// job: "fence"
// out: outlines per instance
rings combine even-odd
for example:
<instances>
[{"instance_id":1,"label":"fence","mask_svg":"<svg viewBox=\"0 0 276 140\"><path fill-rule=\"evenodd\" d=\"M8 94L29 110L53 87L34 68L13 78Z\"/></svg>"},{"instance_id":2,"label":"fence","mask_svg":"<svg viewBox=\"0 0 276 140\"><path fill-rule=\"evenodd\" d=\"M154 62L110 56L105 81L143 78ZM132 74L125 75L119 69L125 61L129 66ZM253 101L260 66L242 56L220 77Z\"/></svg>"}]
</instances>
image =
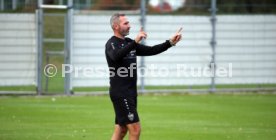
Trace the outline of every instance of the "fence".
<instances>
[{"instance_id":1,"label":"fence","mask_svg":"<svg viewBox=\"0 0 276 140\"><path fill-rule=\"evenodd\" d=\"M219 15L215 18L211 18L207 15L147 15L145 27L148 36L146 44L151 46L163 42L168 39L181 27L183 27L183 40L176 46L159 55L151 57L145 57L143 61L138 57L138 67L144 66L152 71L145 71L145 78L138 77L138 85L141 85L143 79L145 86L161 86L161 88L166 89L171 86L175 86L180 87L182 93L187 88L200 88L204 84L204 91L209 91L209 87L214 79L215 85L234 85L234 89L240 85L258 85L253 87L259 87L263 85L270 84L274 87L276 83L276 76L275 72L276 66L276 39L276 26L276 15L232 15L228 13L228 15ZM40 29L41 27L40 21L41 15L37 16L33 14L1 14L0 23L0 47L2 48L0 54L0 61L1 65L0 72L0 88L7 86L14 86L31 85L36 87L42 84L44 79L41 77L36 80L38 75L41 76L43 67L43 60L46 59L39 54L42 53L46 54L49 46L60 46L51 50L58 50L59 54L68 55L53 63L58 65L70 62L76 68L92 68L88 76L81 71L74 70L71 74L72 79L67 75L63 83L64 78L48 79L56 85L61 83L67 85L64 87L66 94L70 90L78 88L92 87L108 87L109 83L108 76L100 76L94 70L98 68L107 68L104 51L106 42L113 34L109 24L109 18L113 12L103 12L75 11L72 16L72 30L52 28L64 33L53 35L49 32L44 33L44 39ZM137 12L127 15L132 27L129 37L134 38L139 30L141 25L141 17ZM68 24L68 15L60 14L61 20L67 26L71 26ZM49 24L56 25L54 22L61 22L58 20L44 20L45 25ZM220 72L220 68L223 68L222 72L225 76L217 76L213 79L212 74L216 74ZM42 14L43 17L57 16L54 14ZM216 28L212 28L212 22L216 24ZM67 34L72 32L72 38ZM213 51L211 45L216 46ZM61 24L59 28L65 28ZM72 47L63 47L65 46L72 45ZM207 75L202 75L205 71ZM60 72L61 66L58 66ZM216 36L213 41L214 34ZM149 91L147 87L145 91ZM73 57L68 59L69 56Z\"/></svg>"},{"instance_id":2,"label":"fence","mask_svg":"<svg viewBox=\"0 0 276 140\"><path fill-rule=\"evenodd\" d=\"M37 57L36 28L36 19L34 14L0 14L0 50L1 48L0 55L0 86L5 86L28 85L36 85L36 80L37 70L36 63Z\"/></svg>"},{"instance_id":3,"label":"fence","mask_svg":"<svg viewBox=\"0 0 276 140\"><path fill-rule=\"evenodd\" d=\"M276 77L276 72L275 74L276 66L276 39L275 41L276 33L276 27L274 26L276 22L276 16L265 15L258 15L254 16L218 16L218 20L217 39L218 43L217 48L217 65L231 63L233 64L233 77L229 79L226 78L218 79L218 83L223 83L232 84L236 83L243 84L250 84L275 83Z\"/></svg>"},{"instance_id":4,"label":"fence","mask_svg":"<svg viewBox=\"0 0 276 140\"><path fill-rule=\"evenodd\" d=\"M233 71L224 77L217 77L217 84L253 84L276 83L276 55L276 39L275 41L276 33L274 24L276 23L276 16L267 16L263 15L255 16L218 16L217 39L217 50L216 55L217 67L223 67ZM169 38L179 27L183 27L183 40L177 46L170 49L165 53L155 56L145 58L146 67L150 68L152 65L156 66L154 73L148 73L145 79L146 85L210 85L212 81L210 77L192 75L194 68L209 68L212 51L209 43L211 38L211 28L208 16L147 16L147 31L149 38L145 41L149 46L163 42ZM93 67L106 67L104 48L104 44L112 34L108 21L110 17L109 15L81 15L77 14L74 18L74 33L73 65L77 67L83 67L88 66ZM97 78L97 74L86 77L80 72L78 76L73 79L73 86L108 86L108 79L104 78ZM130 37L134 38L140 27L139 16L133 16L129 15L129 20L132 26ZM161 68L170 68L170 73L166 76L161 75L158 77L154 76ZM177 69L184 65L187 68L182 76L178 76Z\"/></svg>"}]
</instances>

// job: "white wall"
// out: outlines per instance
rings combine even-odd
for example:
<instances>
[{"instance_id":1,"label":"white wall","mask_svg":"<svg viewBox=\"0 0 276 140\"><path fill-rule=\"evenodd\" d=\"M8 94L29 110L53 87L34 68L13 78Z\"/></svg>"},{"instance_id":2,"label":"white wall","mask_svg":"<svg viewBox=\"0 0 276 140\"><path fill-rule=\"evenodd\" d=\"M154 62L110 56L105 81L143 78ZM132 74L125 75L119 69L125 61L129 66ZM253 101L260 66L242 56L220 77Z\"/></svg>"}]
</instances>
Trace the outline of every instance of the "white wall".
<instances>
[{"instance_id":1,"label":"white wall","mask_svg":"<svg viewBox=\"0 0 276 140\"><path fill-rule=\"evenodd\" d=\"M232 66L232 77L221 78L217 78L217 84L276 83L276 16L269 15L249 16L232 16L218 16L217 31L217 44L216 53L217 67L223 67L228 70L231 63ZM212 52L210 44L211 36L211 26L209 16L147 16L146 30L149 36L146 41L147 45L152 45L163 42L174 34L179 27L183 27L183 39L178 45L159 55L145 58L145 62L148 68L152 63L160 68L163 67L170 67L170 72L168 77L154 77L146 76L145 81L146 85L193 85L210 84L212 78L208 77L177 76L177 64L185 65L188 68L184 74L191 74L190 68L208 68L211 60L211 56ZM107 68L104 51L106 42L112 35L112 31L109 24L110 15L100 15L76 14L74 17L73 34L74 38L73 45L73 63L75 67L83 67L88 66L93 69L97 67L103 67ZM89 77L85 76L79 71L78 75L73 78L73 87L92 86L106 86L110 83L108 77L100 77L96 74ZM132 28L131 29L129 37L134 38L140 27L139 16L135 15L128 16ZM140 57L138 57L138 66L140 63Z\"/></svg>"},{"instance_id":2,"label":"white wall","mask_svg":"<svg viewBox=\"0 0 276 140\"><path fill-rule=\"evenodd\" d=\"M35 14L0 14L0 86L4 86L27 85L36 85L36 51L37 53L36 46L36 29Z\"/></svg>"}]
</instances>

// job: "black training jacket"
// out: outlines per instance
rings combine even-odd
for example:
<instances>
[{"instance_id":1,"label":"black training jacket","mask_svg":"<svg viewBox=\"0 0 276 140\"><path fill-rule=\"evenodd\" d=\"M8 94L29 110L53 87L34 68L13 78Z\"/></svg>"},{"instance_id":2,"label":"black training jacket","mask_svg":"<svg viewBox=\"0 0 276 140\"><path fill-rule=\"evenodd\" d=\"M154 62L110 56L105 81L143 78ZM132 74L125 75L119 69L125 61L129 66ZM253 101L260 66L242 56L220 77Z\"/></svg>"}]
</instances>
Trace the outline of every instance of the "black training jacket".
<instances>
[{"instance_id":1,"label":"black training jacket","mask_svg":"<svg viewBox=\"0 0 276 140\"><path fill-rule=\"evenodd\" d=\"M113 97L124 97L137 96L137 71L136 56L149 56L158 54L165 51L170 47L171 47L170 43L168 40L163 43L156 45L151 47L143 45L137 43L133 40L129 38L122 39L115 36L112 36L107 42L105 46L105 53L107 62L109 67L110 75L110 96Z\"/></svg>"}]
</instances>

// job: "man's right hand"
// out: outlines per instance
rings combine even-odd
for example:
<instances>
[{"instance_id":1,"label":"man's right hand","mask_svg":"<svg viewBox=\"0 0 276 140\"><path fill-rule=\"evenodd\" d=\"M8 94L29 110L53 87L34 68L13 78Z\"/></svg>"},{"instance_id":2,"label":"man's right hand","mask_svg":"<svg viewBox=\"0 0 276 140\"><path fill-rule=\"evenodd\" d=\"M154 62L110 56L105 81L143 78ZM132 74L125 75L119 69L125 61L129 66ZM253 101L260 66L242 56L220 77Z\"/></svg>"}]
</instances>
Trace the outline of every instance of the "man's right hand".
<instances>
[{"instance_id":1,"label":"man's right hand","mask_svg":"<svg viewBox=\"0 0 276 140\"><path fill-rule=\"evenodd\" d=\"M147 36L146 32L143 31L143 27L141 27L139 32L135 39L135 42L138 43L144 38L145 40L147 37Z\"/></svg>"}]
</instances>

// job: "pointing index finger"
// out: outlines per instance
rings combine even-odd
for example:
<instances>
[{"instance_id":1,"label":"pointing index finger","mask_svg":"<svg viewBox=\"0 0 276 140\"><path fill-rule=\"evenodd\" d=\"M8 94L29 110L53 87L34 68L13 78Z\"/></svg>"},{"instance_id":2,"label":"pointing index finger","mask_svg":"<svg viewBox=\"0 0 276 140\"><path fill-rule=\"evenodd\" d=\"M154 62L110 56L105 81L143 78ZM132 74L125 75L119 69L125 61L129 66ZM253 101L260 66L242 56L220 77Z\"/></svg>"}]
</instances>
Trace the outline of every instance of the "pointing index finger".
<instances>
[{"instance_id":1,"label":"pointing index finger","mask_svg":"<svg viewBox=\"0 0 276 140\"><path fill-rule=\"evenodd\" d=\"M181 26L177 32L178 33L180 33L182 31L182 27Z\"/></svg>"},{"instance_id":2,"label":"pointing index finger","mask_svg":"<svg viewBox=\"0 0 276 140\"><path fill-rule=\"evenodd\" d=\"M141 27L140 29L141 33L143 31L143 27Z\"/></svg>"}]
</instances>

